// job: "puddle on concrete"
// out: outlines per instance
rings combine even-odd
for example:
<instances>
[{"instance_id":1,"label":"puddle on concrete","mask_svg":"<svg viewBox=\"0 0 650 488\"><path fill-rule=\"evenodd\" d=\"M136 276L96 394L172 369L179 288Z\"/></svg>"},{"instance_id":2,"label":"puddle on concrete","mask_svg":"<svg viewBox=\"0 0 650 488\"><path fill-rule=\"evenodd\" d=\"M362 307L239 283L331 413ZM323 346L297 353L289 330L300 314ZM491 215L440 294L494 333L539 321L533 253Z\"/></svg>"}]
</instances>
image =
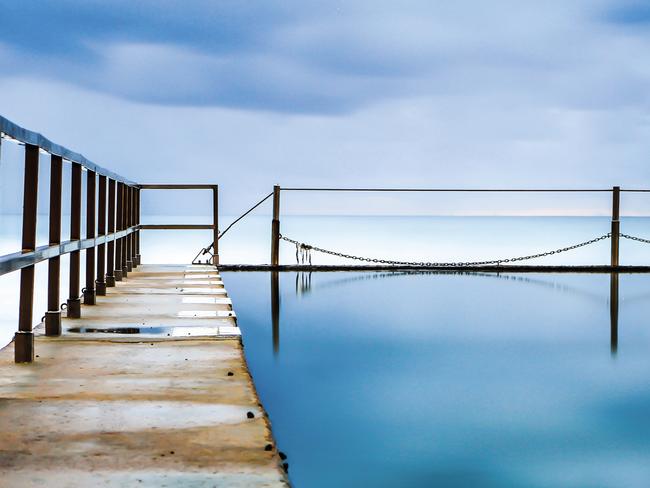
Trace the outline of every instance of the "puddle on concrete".
<instances>
[{"instance_id":1,"label":"puddle on concrete","mask_svg":"<svg viewBox=\"0 0 650 488\"><path fill-rule=\"evenodd\" d=\"M218 335L219 327L180 327L164 326L134 327L107 327L103 328L85 327L75 327L67 330L68 333L107 334L143 335L152 336L177 337L197 336Z\"/></svg>"}]
</instances>

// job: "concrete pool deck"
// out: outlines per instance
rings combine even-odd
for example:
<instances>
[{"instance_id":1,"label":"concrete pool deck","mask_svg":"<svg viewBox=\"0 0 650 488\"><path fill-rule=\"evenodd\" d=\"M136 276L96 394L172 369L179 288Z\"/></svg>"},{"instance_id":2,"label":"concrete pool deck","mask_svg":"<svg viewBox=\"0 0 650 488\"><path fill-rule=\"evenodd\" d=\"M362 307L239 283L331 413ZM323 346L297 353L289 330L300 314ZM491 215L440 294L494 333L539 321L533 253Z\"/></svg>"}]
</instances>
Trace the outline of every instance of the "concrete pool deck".
<instances>
[{"instance_id":1,"label":"concrete pool deck","mask_svg":"<svg viewBox=\"0 0 650 488\"><path fill-rule=\"evenodd\" d=\"M13 343L0 351L0 486L23 487L132 487L288 486L265 412L259 402L245 362L239 332L223 285L214 267L142 266L97 301L99 305L82 307L82 319L63 319L64 335L53 339L39 334L35 340L36 359L33 364L13 364ZM112 332L76 333L69 330L79 328L112 330L119 327L159 330L163 332L119 334Z\"/></svg>"}]
</instances>

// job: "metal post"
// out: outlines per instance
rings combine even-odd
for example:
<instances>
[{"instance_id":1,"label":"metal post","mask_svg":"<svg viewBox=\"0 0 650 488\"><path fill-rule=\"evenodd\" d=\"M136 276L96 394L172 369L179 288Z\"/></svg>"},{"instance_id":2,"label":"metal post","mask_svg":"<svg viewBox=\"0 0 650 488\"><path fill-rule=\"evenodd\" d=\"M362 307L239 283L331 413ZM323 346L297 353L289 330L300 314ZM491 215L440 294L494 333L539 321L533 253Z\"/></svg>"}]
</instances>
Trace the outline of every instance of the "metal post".
<instances>
[{"instance_id":1,"label":"metal post","mask_svg":"<svg viewBox=\"0 0 650 488\"><path fill-rule=\"evenodd\" d=\"M117 181L116 216L116 231L118 232L122 230L123 209L122 211L123 203L123 183ZM115 239L115 251L114 274L115 281L122 281L122 239Z\"/></svg>"},{"instance_id":2,"label":"metal post","mask_svg":"<svg viewBox=\"0 0 650 488\"><path fill-rule=\"evenodd\" d=\"M113 236L112 240L107 243L107 263L106 267L107 271L106 278L106 287L114 287L116 279L115 272L115 241ZM115 180L109 178L108 203L108 233L111 234L115 232L115 207L116 203L115 199L116 195Z\"/></svg>"},{"instance_id":3,"label":"metal post","mask_svg":"<svg viewBox=\"0 0 650 488\"><path fill-rule=\"evenodd\" d=\"M136 225L136 202L137 198L136 193L136 188L132 187L131 190L131 225L134 226ZM138 264L137 262L136 241L136 234L135 232L131 234L131 249L132 267L136 268Z\"/></svg>"},{"instance_id":4,"label":"metal post","mask_svg":"<svg viewBox=\"0 0 650 488\"><path fill-rule=\"evenodd\" d=\"M127 266L131 272L135 266L134 260L135 256L135 244L134 235L132 232L128 237L129 250L128 255L128 259ZM133 211L134 205L134 191L133 187L129 187L128 198L128 218L129 228L133 227L134 219L134 215Z\"/></svg>"},{"instance_id":5,"label":"metal post","mask_svg":"<svg viewBox=\"0 0 650 488\"><path fill-rule=\"evenodd\" d=\"M49 246L59 245L61 241L62 178L62 168L63 164L61 156L51 155L50 186L49 231ZM60 257L56 256L48 260L48 309L45 314L45 330L47 336L57 336L61 334L61 313L59 309L60 299Z\"/></svg>"},{"instance_id":6,"label":"metal post","mask_svg":"<svg viewBox=\"0 0 650 488\"><path fill-rule=\"evenodd\" d=\"M132 270L129 268L130 256L129 236L128 235L122 238L122 274L125 279L128 275L128 272ZM122 208L123 212L122 223L123 230L127 230L129 226L129 186L124 184L122 194L123 200L123 204Z\"/></svg>"},{"instance_id":7,"label":"metal post","mask_svg":"<svg viewBox=\"0 0 650 488\"><path fill-rule=\"evenodd\" d=\"M37 200L38 186L39 146L25 144L25 171L24 176L22 244L22 253L29 252L35 250L36 242ZM19 316L19 326L15 336L15 363L32 362L34 359L34 340L32 328L33 310L34 278L35 269L34 265L21 269Z\"/></svg>"},{"instance_id":8,"label":"metal post","mask_svg":"<svg viewBox=\"0 0 650 488\"><path fill-rule=\"evenodd\" d=\"M100 174L99 179L98 200L98 236L105 236L106 232L106 176ZM106 252L106 245L103 243L97 247L97 272L95 286L97 296L106 296L105 267L106 260L105 256Z\"/></svg>"},{"instance_id":9,"label":"metal post","mask_svg":"<svg viewBox=\"0 0 650 488\"><path fill-rule=\"evenodd\" d=\"M87 195L86 208L86 239L95 239L96 219L96 172L89 170L87 172L87 184L86 191ZM86 276L85 285L83 293L84 301L85 305L96 305L95 284L95 246L85 250L86 258Z\"/></svg>"},{"instance_id":10,"label":"metal post","mask_svg":"<svg viewBox=\"0 0 650 488\"><path fill-rule=\"evenodd\" d=\"M612 215L611 232L611 267L619 267L619 252L620 230L620 186L614 186L612 191L613 201Z\"/></svg>"},{"instance_id":11,"label":"metal post","mask_svg":"<svg viewBox=\"0 0 650 488\"><path fill-rule=\"evenodd\" d=\"M279 266L279 255L280 233L280 186L275 185L273 189L273 210L272 231L271 254L271 262L272 266Z\"/></svg>"},{"instance_id":12,"label":"metal post","mask_svg":"<svg viewBox=\"0 0 650 488\"><path fill-rule=\"evenodd\" d=\"M82 168L80 164L76 163L72 163L71 186L71 214L70 237L71 242L80 240L81 232L81 216ZM80 299L80 250L70 252L69 297L67 301L67 318L80 318L81 314Z\"/></svg>"},{"instance_id":13,"label":"metal post","mask_svg":"<svg viewBox=\"0 0 650 488\"><path fill-rule=\"evenodd\" d=\"M216 266L219 264L219 253L218 240L219 236L218 223L218 185L213 186L213 255L212 264Z\"/></svg>"},{"instance_id":14,"label":"metal post","mask_svg":"<svg viewBox=\"0 0 650 488\"><path fill-rule=\"evenodd\" d=\"M140 219L141 214L140 197L140 190L139 187L136 191L136 225L140 225L141 220ZM138 229L135 234L136 250L136 261L139 266L141 264L140 243L140 232Z\"/></svg>"}]
</instances>

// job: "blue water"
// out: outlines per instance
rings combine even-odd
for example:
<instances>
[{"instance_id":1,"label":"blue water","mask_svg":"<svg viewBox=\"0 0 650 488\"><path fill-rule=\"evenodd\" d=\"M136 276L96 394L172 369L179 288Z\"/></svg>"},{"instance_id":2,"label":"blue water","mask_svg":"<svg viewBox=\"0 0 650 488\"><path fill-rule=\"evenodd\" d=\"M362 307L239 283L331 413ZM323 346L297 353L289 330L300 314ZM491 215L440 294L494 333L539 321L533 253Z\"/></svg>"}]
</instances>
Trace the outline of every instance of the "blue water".
<instances>
[{"instance_id":1,"label":"blue water","mask_svg":"<svg viewBox=\"0 0 650 488\"><path fill-rule=\"evenodd\" d=\"M279 273L279 308L274 321L270 274L226 272L222 276L233 300L243 333L246 355L258 392L269 415L279 448L288 455L290 478L296 487L544 487L648 487L650 474L650 275L620 275L619 304L611 302L612 279L607 275L528 274L512 275L478 274L473 275L377 273Z\"/></svg>"}]
</instances>

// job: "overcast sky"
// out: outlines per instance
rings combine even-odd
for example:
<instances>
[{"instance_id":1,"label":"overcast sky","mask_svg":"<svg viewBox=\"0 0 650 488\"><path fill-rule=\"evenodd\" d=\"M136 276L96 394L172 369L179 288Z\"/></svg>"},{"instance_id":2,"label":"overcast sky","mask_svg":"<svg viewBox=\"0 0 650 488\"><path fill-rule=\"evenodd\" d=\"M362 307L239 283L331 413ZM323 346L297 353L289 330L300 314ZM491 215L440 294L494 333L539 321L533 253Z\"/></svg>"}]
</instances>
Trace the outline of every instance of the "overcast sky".
<instances>
[{"instance_id":1,"label":"overcast sky","mask_svg":"<svg viewBox=\"0 0 650 488\"><path fill-rule=\"evenodd\" d=\"M476 1L321 1L100 0L2 1L0 7L0 113L14 122L37 131L101 164L139 182L218 182L221 186L224 213L233 213L250 205L276 182L285 186L594 187L650 187L650 3L620 0ZM609 202L548 199L531 200L511 213L598 212L608 209ZM351 211L351 198L315 197L286 203L294 213ZM363 197L364 212L410 212L422 208L423 200ZM486 209L475 199L446 208L428 207L426 213L460 210L476 214ZM489 200L498 214L513 205ZM639 212L650 213L650 202L634 204Z\"/></svg>"}]
</instances>

